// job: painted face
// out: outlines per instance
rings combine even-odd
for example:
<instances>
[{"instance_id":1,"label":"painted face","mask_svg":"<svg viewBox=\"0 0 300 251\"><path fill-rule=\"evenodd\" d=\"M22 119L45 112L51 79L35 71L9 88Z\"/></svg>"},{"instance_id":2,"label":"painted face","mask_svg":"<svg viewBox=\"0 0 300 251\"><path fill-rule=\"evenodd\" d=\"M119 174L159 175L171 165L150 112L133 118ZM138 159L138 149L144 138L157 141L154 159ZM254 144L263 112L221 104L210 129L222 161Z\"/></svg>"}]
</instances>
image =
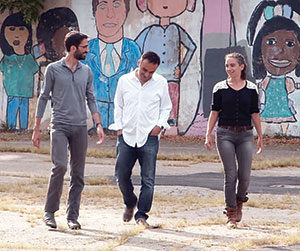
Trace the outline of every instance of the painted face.
<instances>
[{"instance_id":1,"label":"painted face","mask_svg":"<svg viewBox=\"0 0 300 251\"><path fill-rule=\"evenodd\" d=\"M5 37L9 45L12 46L15 52L20 50L23 51L27 42L29 37L29 33L28 29L24 26L6 26L4 32Z\"/></svg>"},{"instance_id":2,"label":"painted face","mask_svg":"<svg viewBox=\"0 0 300 251\"><path fill-rule=\"evenodd\" d=\"M100 0L95 14L97 30L101 35L106 37L110 37L116 34L122 27L125 21L126 17L126 9L125 5L124 0Z\"/></svg>"},{"instance_id":3,"label":"painted face","mask_svg":"<svg viewBox=\"0 0 300 251\"><path fill-rule=\"evenodd\" d=\"M244 64L239 65L239 64L236 58L230 57L226 57L225 64L225 69L227 74L229 78L239 78L241 77L241 73L244 68Z\"/></svg>"},{"instance_id":4,"label":"painted face","mask_svg":"<svg viewBox=\"0 0 300 251\"><path fill-rule=\"evenodd\" d=\"M159 65L151 63L147 60L149 59L144 59L143 61L139 60L138 65L139 67L137 75L138 78L142 84L146 83L147 81L151 79L153 74L156 70L158 66Z\"/></svg>"},{"instance_id":5,"label":"painted face","mask_svg":"<svg viewBox=\"0 0 300 251\"><path fill-rule=\"evenodd\" d=\"M267 71L273 75L277 75L277 76L286 74L294 70L298 64L299 56L299 51L300 47L298 39L293 31L282 30L278 30L268 35L263 38L261 47L263 60L264 65Z\"/></svg>"},{"instance_id":6,"label":"painted face","mask_svg":"<svg viewBox=\"0 0 300 251\"><path fill-rule=\"evenodd\" d=\"M56 31L51 41L52 43L52 47L55 51L57 53L58 59L61 59L64 55L65 49L64 44L64 40L65 36L69 31L69 30L66 26L62 27Z\"/></svg>"},{"instance_id":7,"label":"painted face","mask_svg":"<svg viewBox=\"0 0 300 251\"><path fill-rule=\"evenodd\" d=\"M183 12L184 12L187 6L187 0L148 0L148 8L151 13L155 16L160 17L174 17L181 14Z\"/></svg>"},{"instance_id":8,"label":"painted face","mask_svg":"<svg viewBox=\"0 0 300 251\"><path fill-rule=\"evenodd\" d=\"M82 41L74 53L74 57L78 60L84 60L86 58L86 54L89 52L88 45L88 41L87 39L83 39Z\"/></svg>"}]
</instances>

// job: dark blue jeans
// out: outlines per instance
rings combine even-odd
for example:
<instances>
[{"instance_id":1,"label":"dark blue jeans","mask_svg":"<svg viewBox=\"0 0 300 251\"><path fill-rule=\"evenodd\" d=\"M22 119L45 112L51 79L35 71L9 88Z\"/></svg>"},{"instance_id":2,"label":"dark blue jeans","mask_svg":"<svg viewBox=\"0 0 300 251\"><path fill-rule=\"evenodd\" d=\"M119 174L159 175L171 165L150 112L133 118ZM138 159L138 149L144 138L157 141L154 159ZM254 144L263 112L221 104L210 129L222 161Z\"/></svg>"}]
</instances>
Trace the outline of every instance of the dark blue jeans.
<instances>
[{"instance_id":1,"label":"dark blue jeans","mask_svg":"<svg viewBox=\"0 0 300 251\"><path fill-rule=\"evenodd\" d=\"M123 196L124 204L129 208L133 208L137 205L138 210L135 215L135 219L142 218L140 217L147 219L148 217L147 213L150 211L152 204L154 191L155 177L156 164L158 149L158 136L149 136L145 144L141 148L136 147L132 147L125 143L122 135L119 135L117 142L117 150L116 171L118 183L120 189ZM139 198L134 194L134 188L131 180L132 170L136 162L137 159L141 167L140 173L141 177L141 188Z\"/></svg>"}]
</instances>

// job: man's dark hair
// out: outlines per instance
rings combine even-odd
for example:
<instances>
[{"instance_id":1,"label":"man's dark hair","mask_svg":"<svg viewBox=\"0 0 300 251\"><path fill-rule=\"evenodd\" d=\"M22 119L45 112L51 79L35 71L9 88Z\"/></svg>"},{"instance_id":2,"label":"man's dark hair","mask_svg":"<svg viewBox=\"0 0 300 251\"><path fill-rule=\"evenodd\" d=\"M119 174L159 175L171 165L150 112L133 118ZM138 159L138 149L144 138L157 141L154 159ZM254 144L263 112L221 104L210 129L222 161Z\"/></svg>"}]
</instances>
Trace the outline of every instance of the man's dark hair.
<instances>
[{"instance_id":1,"label":"man's dark hair","mask_svg":"<svg viewBox=\"0 0 300 251\"><path fill-rule=\"evenodd\" d=\"M101 0L92 0L92 7L93 15L94 17L97 9L98 4L99 6L99 1ZM130 0L123 0L125 4L126 12L126 18L130 10Z\"/></svg>"},{"instance_id":2,"label":"man's dark hair","mask_svg":"<svg viewBox=\"0 0 300 251\"><path fill-rule=\"evenodd\" d=\"M142 61L146 59L151 63L154 64L160 65L160 58L156 53L152 51L150 51L143 53L143 54L141 58Z\"/></svg>"},{"instance_id":3,"label":"man's dark hair","mask_svg":"<svg viewBox=\"0 0 300 251\"><path fill-rule=\"evenodd\" d=\"M72 31L66 34L64 42L67 52L70 52L70 49L72 45L76 46L77 49L78 47L82 41L83 40L88 38L88 36L82 33L76 31Z\"/></svg>"}]
</instances>

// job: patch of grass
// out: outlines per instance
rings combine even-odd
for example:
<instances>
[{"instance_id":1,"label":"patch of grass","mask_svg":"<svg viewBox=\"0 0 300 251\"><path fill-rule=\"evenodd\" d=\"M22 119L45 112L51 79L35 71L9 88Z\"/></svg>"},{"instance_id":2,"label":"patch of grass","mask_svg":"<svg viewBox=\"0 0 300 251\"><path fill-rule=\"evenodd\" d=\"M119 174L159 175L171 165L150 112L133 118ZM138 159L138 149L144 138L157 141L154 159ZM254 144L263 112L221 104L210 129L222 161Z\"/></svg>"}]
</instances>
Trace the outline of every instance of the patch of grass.
<instances>
[{"instance_id":1,"label":"patch of grass","mask_svg":"<svg viewBox=\"0 0 300 251\"><path fill-rule=\"evenodd\" d=\"M112 181L107 178L101 177L88 177L86 178L85 179L85 185L95 186L106 185L112 185Z\"/></svg>"},{"instance_id":2,"label":"patch of grass","mask_svg":"<svg viewBox=\"0 0 300 251\"><path fill-rule=\"evenodd\" d=\"M295 228L299 229L300 227L300 223L298 222L293 221L291 222L281 222L275 221L257 220L249 220L247 221L243 221L242 224L243 227L259 226L260 227L272 228L272 230L275 230L277 228L281 230Z\"/></svg>"},{"instance_id":3,"label":"patch of grass","mask_svg":"<svg viewBox=\"0 0 300 251\"><path fill-rule=\"evenodd\" d=\"M208 154L210 155L199 154L195 154L179 153L168 155L159 153L157 159L160 160L179 161L190 161L194 163L194 164L198 163L207 162L220 162L218 155L214 155Z\"/></svg>"},{"instance_id":4,"label":"patch of grass","mask_svg":"<svg viewBox=\"0 0 300 251\"><path fill-rule=\"evenodd\" d=\"M133 229L126 231L121 232L121 233L120 237L116 239L107 246L106 248L100 250L110 251L108 250L114 250L115 248L124 244L128 241L129 238L133 237L138 235L145 230L145 228L141 226L135 226Z\"/></svg>"},{"instance_id":5,"label":"patch of grass","mask_svg":"<svg viewBox=\"0 0 300 251\"><path fill-rule=\"evenodd\" d=\"M299 209L300 205L300 201L299 196L293 196L289 194L286 194L282 196L271 196L267 195L251 196L251 197L247 203L245 203L246 206L251 207L257 208L278 209L288 209L292 210Z\"/></svg>"},{"instance_id":6,"label":"patch of grass","mask_svg":"<svg viewBox=\"0 0 300 251\"><path fill-rule=\"evenodd\" d=\"M237 240L232 243L225 245L234 249L235 250L240 250L255 249L259 247L273 245L291 245L300 242L300 237L299 232L295 233L283 234L281 233L277 235L267 235L266 237L251 239L247 239Z\"/></svg>"},{"instance_id":7,"label":"patch of grass","mask_svg":"<svg viewBox=\"0 0 300 251\"><path fill-rule=\"evenodd\" d=\"M40 245L36 246L37 245L29 245L26 243L16 243L16 244L8 242L2 242L1 240L0 245L0 249L9 250L50 250L49 247Z\"/></svg>"},{"instance_id":8,"label":"patch of grass","mask_svg":"<svg viewBox=\"0 0 300 251\"><path fill-rule=\"evenodd\" d=\"M273 168L286 167L300 167L300 158L294 157L289 157L285 158L278 158L268 159L258 158L260 159L254 158L252 168L254 170L261 170Z\"/></svg>"}]
</instances>

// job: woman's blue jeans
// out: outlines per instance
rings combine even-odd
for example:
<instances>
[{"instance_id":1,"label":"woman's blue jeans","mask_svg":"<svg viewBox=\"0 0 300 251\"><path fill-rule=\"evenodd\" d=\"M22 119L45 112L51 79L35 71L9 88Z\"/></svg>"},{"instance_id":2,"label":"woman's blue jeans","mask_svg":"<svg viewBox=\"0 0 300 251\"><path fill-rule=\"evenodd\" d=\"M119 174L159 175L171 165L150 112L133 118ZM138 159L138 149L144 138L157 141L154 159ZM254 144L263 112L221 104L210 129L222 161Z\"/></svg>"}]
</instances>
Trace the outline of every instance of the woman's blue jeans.
<instances>
[{"instance_id":1,"label":"woman's blue jeans","mask_svg":"<svg viewBox=\"0 0 300 251\"><path fill-rule=\"evenodd\" d=\"M148 219L147 213L150 211L152 204L154 191L155 177L156 164L158 149L158 136L149 136L145 144L141 147L132 147L127 144L124 140L122 135L119 135L117 142L117 150L116 171L118 184L120 189L123 196L124 204L129 208L133 208L137 205L138 210L135 215L135 219L142 218ZM141 182L141 186L139 200L134 193L134 188L131 180L132 170L136 162L138 159L141 169L140 168Z\"/></svg>"},{"instance_id":2,"label":"woman's blue jeans","mask_svg":"<svg viewBox=\"0 0 300 251\"><path fill-rule=\"evenodd\" d=\"M216 140L218 152L220 157L223 164L225 175L224 187L225 193L225 199L226 207L236 208L237 204L237 201L247 201L247 192L250 181L250 175L252 163L253 147L253 131L251 130L243 131L239 132L219 127L217 129Z\"/></svg>"}]
</instances>

